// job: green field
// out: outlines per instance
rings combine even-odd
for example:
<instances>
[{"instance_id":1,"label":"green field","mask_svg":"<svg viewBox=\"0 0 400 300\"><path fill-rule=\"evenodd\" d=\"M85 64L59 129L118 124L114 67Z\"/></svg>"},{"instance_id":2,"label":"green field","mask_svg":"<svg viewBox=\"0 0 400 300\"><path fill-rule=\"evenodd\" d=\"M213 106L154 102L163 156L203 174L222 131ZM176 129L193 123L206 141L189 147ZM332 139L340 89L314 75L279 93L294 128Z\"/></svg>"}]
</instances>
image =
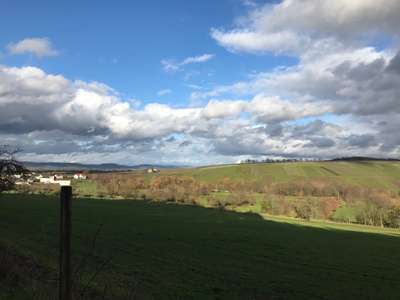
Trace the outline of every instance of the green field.
<instances>
[{"instance_id":1,"label":"green field","mask_svg":"<svg viewBox=\"0 0 400 300\"><path fill-rule=\"evenodd\" d=\"M328 179L333 181L362 186L395 190L399 190L400 186L400 162L371 161L349 162L333 161L335 162L305 162L283 163L255 164L226 165L174 170L164 170L155 175L146 175L147 177L170 174L191 176L198 180L213 183L226 178L236 181L244 180L248 181L269 182L285 182L300 179Z\"/></svg>"},{"instance_id":2,"label":"green field","mask_svg":"<svg viewBox=\"0 0 400 300\"><path fill-rule=\"evenodd\" d=\"M127 299L123 292L126 283L134 283L138 294L137 299L398 299L400 294L400 231L355 225L343 225L313 222L309 223L286 218L264 219L258 215L232 212L186 205L114 200L78 199L73 202L73 252L75 265L91 247L91 240L101 224L103 224L97 239L94 258L87 265L82 281L91 276L102 261L113 258L91 285L92 290L100 290L107 283L115 287L120 295L112 299ZM58 203L56 197L35 195L1 194L0 199L0 249L11 248L22 257L29 257L51 273L55 272L57 266L58 222ZM17 291L0 275L0 299L31 299L30 294L21 286ZM199 173L208 171L199 169Z\"/></svg>"}]
</instances>

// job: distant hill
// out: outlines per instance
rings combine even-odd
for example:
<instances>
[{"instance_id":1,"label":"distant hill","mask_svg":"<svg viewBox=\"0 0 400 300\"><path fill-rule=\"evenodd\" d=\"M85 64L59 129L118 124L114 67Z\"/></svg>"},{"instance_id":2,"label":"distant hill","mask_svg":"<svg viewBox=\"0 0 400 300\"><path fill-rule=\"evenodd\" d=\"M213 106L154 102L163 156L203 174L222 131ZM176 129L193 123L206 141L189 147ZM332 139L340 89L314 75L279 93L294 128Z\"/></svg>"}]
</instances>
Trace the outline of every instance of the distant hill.
<instances>
[{"instance_id":1,"label":"distant hill","mask_svg":"<svg viewBox=\"0 0 400 300\"><path fill-rule=\"evenodd\" d=\"M400 161L400 159L390 158L383 158L369 157L357 156L354 156L350 157L345 157L332 159L331 161Z\"/></svg>"},{"instance_id":2,"label":"distant hill","mask_svg":"<svg viewBox=\"0 0 400 300\"><path fill-rule=\"evenodd\" d=\"M228 179L234 182L249 181L261 184L296 181L300 182L310 180L324 180L358 186L388 189L398 192L400 187L400 161L358 159L354 160L334 161L299 162L264 163L248 164L220 165L181 169L164 170L163 175L188 176L192 177L202 182L213 183Z\"/></svg>"},{"instance_id":3,"label":"distant hill","mask_svg":"<svg viewBox=\"0 0 400 300\"><path fill-rule=\"evenodd\" d=\"M49 162L22 162L27 169L34 170L47 170L70 171L79 171L77 170L84 171L82 170L89 171L125 171L141 169L145 169L153 167L154 168L176 168L176 166L170 165L171 166L163 165L157 165L145 164L129 166L127 165L111 164L113 163L107 164L91 164L71 163Z\"/></svg>"}]
</instances>

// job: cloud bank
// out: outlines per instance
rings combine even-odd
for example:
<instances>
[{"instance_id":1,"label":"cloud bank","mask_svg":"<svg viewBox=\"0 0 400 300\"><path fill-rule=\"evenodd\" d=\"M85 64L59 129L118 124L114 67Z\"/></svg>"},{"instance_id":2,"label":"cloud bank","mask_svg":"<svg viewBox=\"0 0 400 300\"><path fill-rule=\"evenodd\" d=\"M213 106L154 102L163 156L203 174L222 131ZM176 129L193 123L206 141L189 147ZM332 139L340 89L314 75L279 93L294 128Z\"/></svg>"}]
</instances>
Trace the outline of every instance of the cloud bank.
<instances>
[{"instance_id":1,"label":"cloud bank","mask_svg":"<svg viewBox=\"0 0 400 300\"><path fill-rule=\"evenodd\" d=\"M400 158L400 52L398 48L400 19L400 1L388 0L383 2L369 0L337 1L286 0L276 4L248 5L250 11L233 22L232 28L213 28L210 32L212 38L227 51L269 56L274 55L294 56L297 60L296 64L253 74L246 80L224 85L217 85L210 89L196 89L188 100L199 100L196 107L171 105L149 102L139 109L108 86L97 82L74 81L57 74L50 74L39 68L0 66L0 135L3 141L10 144L18 144L25 149L25 159L62 161L139 163L152 162L171 164L201 164L230 162L253 157L330 157L360 155ZM215 57L211 53L179 60L162 60L164 71L176 72L188 65L205 62ZM377 45L383 36L386 43ZM168 92L159 90L160 97Z\"/></svg>"}]
</instances>

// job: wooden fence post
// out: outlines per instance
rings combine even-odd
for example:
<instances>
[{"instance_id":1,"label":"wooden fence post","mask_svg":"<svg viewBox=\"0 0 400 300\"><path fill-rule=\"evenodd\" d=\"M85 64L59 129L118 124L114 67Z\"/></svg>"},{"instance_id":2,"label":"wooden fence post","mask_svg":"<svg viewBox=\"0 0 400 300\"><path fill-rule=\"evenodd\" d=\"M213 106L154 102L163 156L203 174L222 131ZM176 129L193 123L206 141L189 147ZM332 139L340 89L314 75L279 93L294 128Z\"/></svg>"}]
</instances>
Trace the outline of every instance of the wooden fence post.
<instances>
[{"instance_id":1,"label":"wooden fence post","mask_svg":"<svg viewBox=\"0 0 400 300\"><path fill-rule=\"evenodd\" d=\"M72 186L61 186L60 197L60 241L59 274L59 300L72 300L71 281L71 216Z\"/></svg>"}]
</instances>

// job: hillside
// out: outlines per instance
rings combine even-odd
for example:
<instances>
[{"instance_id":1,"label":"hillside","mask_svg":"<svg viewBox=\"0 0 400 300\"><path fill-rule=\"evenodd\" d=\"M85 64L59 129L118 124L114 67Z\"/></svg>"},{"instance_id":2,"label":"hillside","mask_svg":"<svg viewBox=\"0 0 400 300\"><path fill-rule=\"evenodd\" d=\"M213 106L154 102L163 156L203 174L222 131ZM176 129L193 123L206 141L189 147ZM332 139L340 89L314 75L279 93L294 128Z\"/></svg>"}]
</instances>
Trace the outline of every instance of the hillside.
<instances>
[{"instance_id":1,"label":"hillside","mask_svg":"<svg viewBox=\"0 0 400 300\"><path fill-rule=\"evenodd\" d=\"M395 190L400 189L400 162L394 161L328 161L324 162L303 162L255 164L219 165L188 169L166 170L160 173L163 175L180 175L191 176L200 181L212 183L228 178L234 181L254 181L266 183L273 182L287 182L295 180L302 180L323 179L355 185ZM148 176L157 176L158 174Z\"/></svg>"},{"instance_id":2,"label":"hillside","mask_svg":"<svg viewBox=\"0 0 400 300\"><path fill-rule=\"evenodd\" d=\"M327 161L325 162L294 162L258 164L223 165L183 169L163 169L159 172L149 174L143 170L134 170L127 172L91 172L87 181L73 181L74 192L78 195L86 197L95 197L129 199L146 199L154 201L194 204L206 207L213 207L242 212L249 212L306 219L313 219L400 228L400 163L393 161ZM33 185L18 187L22 192L50 192L50 186Z\"/></svg>"}]
</instances>

